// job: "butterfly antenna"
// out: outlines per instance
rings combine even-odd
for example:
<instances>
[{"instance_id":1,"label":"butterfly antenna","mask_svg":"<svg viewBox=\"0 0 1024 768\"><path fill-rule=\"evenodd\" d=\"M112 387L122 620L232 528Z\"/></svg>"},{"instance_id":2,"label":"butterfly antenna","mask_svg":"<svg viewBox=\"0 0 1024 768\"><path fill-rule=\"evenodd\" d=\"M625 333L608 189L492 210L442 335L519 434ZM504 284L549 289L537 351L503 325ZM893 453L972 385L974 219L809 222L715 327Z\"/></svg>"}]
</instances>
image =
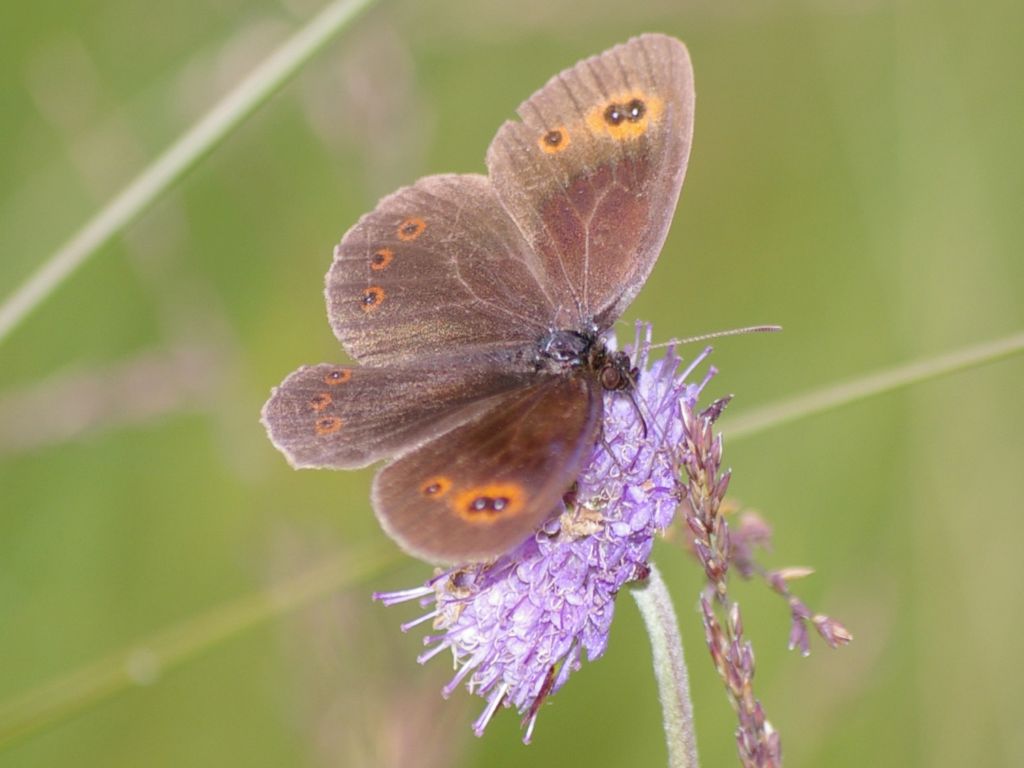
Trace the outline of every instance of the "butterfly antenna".
<instances>
[{"instance_id":1,"label":"butterfly antenna","mask_svg":"<svg viewBox=\"0 0 1024 768\"><path fill-rule=\"evenodd\" d=\"M678 339L672 339L666 342L655 344L651 344L649 348L653 349L676 345L676 346L685 344L705 341L718 338L742 335L753 333L763 333L780 332L784 329L778 325L758 325L709 333L695 336Z\"/></svg>"}]
</instances>

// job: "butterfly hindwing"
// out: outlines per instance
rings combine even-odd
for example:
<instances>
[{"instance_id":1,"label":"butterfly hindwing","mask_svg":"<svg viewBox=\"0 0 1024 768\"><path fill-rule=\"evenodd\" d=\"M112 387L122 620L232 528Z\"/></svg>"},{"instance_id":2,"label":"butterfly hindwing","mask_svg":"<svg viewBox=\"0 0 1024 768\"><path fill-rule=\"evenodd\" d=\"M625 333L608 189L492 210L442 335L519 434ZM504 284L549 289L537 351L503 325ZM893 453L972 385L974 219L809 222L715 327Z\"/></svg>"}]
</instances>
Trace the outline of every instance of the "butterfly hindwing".
<instances>
[{"instance_id":1,"label":"butterfly hindwing","mask_svg":"<svg viewBox=\"0 0 1024 768\"><path fill-rule=\"evenodd\" d=\"M544 376L530 387L495 399L489 408L462 425L392 461L374 479L373 504L384 529L409 553L433 562L463 562L486 559L501 554L523 541L559 508L560 502L590 455L600 426L603 400L600 385L587 377Z\"/></svg>"},{"instance_id":2,"label":"butterfly hindwing","mask_svg":"<svg viewBox=\"0 0 1024 768\"><path fill-rule=\"evenodd\" d=\"M680 41L663 35L643 35L562 71L518 108L520 122L505 122L488 150L487 163L497 195L543 264L544 281L560 310L555 327L574 327L594 319L600 329L608 328L634 298L652 268L664 242L684 176L691 142L694 107L693 75L688 53Z\"/></svg>"}]
</instances>

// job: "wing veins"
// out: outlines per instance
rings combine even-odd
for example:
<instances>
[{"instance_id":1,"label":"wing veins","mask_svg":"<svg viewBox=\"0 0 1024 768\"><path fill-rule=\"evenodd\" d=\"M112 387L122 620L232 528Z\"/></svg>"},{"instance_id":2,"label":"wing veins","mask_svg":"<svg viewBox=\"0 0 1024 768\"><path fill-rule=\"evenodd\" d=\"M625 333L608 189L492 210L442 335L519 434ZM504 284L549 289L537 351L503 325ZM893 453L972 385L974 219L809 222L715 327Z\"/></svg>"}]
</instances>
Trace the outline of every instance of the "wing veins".
<instances>
[{"instance_id":1,"label":"wing veins","mask_svg":"<svg viewBox=\"0 0 1024 768\"><path fill-rule=\"evenodd\" d=\"M580 306L579 298L570 278L563 258L561 252L557 252L557 256L562 275L577 306L577 312L579 312ZM570 207L576 210L566 190L547 163L545 162L543 166L553 180L556 189L561 191L562 195L569 203ZM529 159L529 151L524 143L520 140L518 136L511 137L522 153ZM547 222L540 218L541 224L550 236L551 231Z\"/></svg>"},{"instance_id":2,"label":"wing veins","mask_svg":"<svg viewBox=\"0 0 1024 768\"><path fill-rule=\"evenodd\" d=\"M530 325L544 327L534 319L512 310L515 298L505 281L498 279L492 279L491 283L499 287L509 301L506 305L481 297L465 278L460 261L455 255L444 253L443 258L453 269L453 277L460 283L477 307L489 308L491 317L496 315L510 317L524 322ZM445 215L443 204L450 201L443 198L431 191L423 190L423 194L440 204L433 211L438 217L451 223L453 232L459 231L459 223L467 204L460 202L456 204L454 215ZM503 253L522 264L532 276L533 274L524 260L516 252L510 252L506 249ZM492 269L488 268L489 277L496 278ZM453 303L445 306L460 306ZM540 286L535 279L535 285Z\"/></svg>"}]
</instances>

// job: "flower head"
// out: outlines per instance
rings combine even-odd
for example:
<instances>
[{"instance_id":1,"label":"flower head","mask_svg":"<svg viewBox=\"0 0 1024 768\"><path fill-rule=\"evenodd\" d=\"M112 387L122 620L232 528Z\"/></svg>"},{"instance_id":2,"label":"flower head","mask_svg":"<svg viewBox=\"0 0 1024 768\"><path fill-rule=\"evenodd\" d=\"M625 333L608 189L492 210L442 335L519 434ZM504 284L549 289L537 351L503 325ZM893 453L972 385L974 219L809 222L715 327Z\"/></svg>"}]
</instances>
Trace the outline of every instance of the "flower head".
<instances>
[{"instance_id":1,"label":"flower head","mask_svg":"<svg viewBox=\"0 0 1024 768\"><path fill-rule=\"evenodd\" d=\"M602 437L567 500L564 512L512 551L494 561L445 570L419 588L374 596L389 605L415 599L434 608L402 629L432 620L437 633L426 638L428 649L418 658L421 663L450 649L458 671L442 691L446 697L462 684L488 701L473 728L479 736L499 706L514 707L524 718L524 741L529 742L541 703L563 686L572 672L580 668L584 652L589 661L601 657L607 646L616 595L627 582L645 579L655 534L670 525L683 491L680 469L684 414L692 412L700 391L713 372L696 384L686 383L687 376L709 354L707 349L682 371L680 358L670 349L663 359L649 364L650 326L638 326L633 358L641 373L631 398L615 392L606 394Z\"/></svg>"}]
</instances>

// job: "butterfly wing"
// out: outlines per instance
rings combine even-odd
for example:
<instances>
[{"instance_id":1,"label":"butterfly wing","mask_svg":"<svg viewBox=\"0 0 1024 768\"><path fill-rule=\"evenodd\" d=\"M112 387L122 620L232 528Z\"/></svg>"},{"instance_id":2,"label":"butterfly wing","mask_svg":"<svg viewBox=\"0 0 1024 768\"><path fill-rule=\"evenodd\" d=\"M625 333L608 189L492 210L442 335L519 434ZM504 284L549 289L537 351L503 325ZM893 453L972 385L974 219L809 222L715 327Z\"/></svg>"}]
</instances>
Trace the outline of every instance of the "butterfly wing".
<instances>
[{"instance_id":1,"label":"butterfly wing","mask_svg":"<svg viewBox=\"0 0 1024 768\"><path fill-rule=\"evenodd\" d=\"M531 253L518 229L502 208L487 177L476 175L440 175L427 177L387 197L348 231L337 248L325 282L328 314L334 332L349 353L360 362L377 365L445 352L466 345L482 348L538 339L554 312L538 282L536 257Z\"/></svg>"},{"instance_id":2,"label":"butterfly wing","mask_svg":"<svg viewBox=\"0 0 1024 768\"><path fill-rule=\"evenodd\" d=\"M341 343L364 367L313 366L294 373L273 394L262 415L272 439L295 466L355 467L389 455L398 456L374 478L373 503L382 525L407 551L429 560L448 562L486 559L506 552L543 524L588 459L601 426L602 392L598 376L540 373L531 366L538 339L550 329L607 329L639 291L663 244L685 172L692 132L694 97L689 56L680 42L660 35L646 35L580 63L557 76L519 108L520 121L503 124L487 153L489 175L430 176L384 199L343 237L325 283L330 322Z\"/></svg>"},{"instance_id":3,"label":"butterfly wing","mask_svg":"<svg viewBox=\"0 0 1024 768\"><path fill-rule=\"evenodd\" d=\"M681 42L661 34L642 35L563 71L517 109L521 122L505 122L488 150L487 163L497 195L541 261L545 281L559 311L556 327L571 328L594 319L601 329L609 327L635 297L652 268L664 242L684 176L691 143L694 107L693 75L688 53Z\"/></svg>"},{"instance_id":4,"label":"butterfly wing","mask_svg":"<svg viewBox=\"0 0 1024 768\"><path fill-rule=\"evenodd\" d=\"M533 386L492 400L488 408L464 424L420 446L385 466L375 477L372 500L381 525L407 552L431 562L464 562L488 559L511 549L537 530L555 510L591 453L599 428L602 412L601 386L587 377L542 376Z\"/></svg>"},{"instance_id":5,"label":"butterfly wing","mask_svg":"<svg viewBox=\"0 0 1024 768\"><path fill-rule=\"evenodd\" d=\"M262 410L262 420L274 445L298 468L357 468L396 454L444 432L470 418L493 397L524 386L533 376L507 356L494 353L475 357L447 359L443 361L417 361L414 365L389 367L318 365L301 367L276 388Z\"/></svg>"}]
</instances>

